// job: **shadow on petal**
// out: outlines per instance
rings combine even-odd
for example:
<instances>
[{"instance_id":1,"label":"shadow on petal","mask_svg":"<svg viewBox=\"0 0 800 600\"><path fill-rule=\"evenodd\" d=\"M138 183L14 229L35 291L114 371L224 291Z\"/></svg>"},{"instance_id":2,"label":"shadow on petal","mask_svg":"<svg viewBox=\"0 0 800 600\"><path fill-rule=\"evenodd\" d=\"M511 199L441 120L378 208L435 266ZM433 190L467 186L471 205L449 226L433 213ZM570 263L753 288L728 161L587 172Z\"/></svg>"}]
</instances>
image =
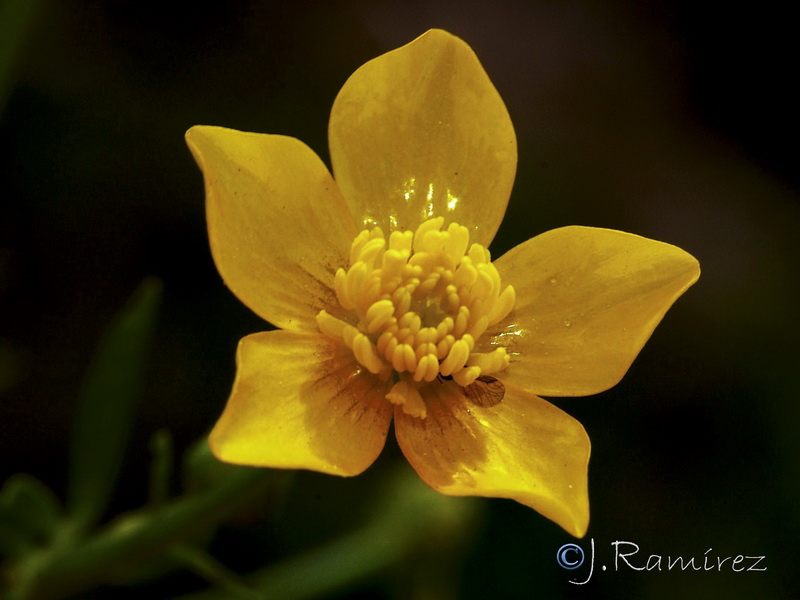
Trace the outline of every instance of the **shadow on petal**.
<instances>
[{"instance_id":1,"label":"shadow on petal","mask_svg":"<svg viewBox=\"0 0 800 600\"><path fill-rule=\"evenodd\" d=\"M422 419L408 415L398 409L395 414L397 437L405 455L426 482L438 490L458 484L475 487L476 483L473 475L487 460L486 440L481 425L471 413L471 405L456 384L450 381L442 382L437 380L420 390L427 406L427 417Z\"/></svg>"},{"instance_id":2,"label":"shadow on petal","mask_svg":"<svg viewBox=\"0 0 800 600\"><path fill-rule=\"evenodd\" d=\"M256 466L283 468L300 468L347 476L360 474L377 458L384 445L392 413L391 405L385 401L387 385L359 366L345 348L323 336L282 331L252 334L241 340L237 356L237 376L228 404L211 434L210 443L215 455L226 462Z\"/></svg>"},{"instance_id":3,"label":"shadow on petal","mask_svg":"<svg viewBox=\"0 0 800 600\"><path fill-rule=\"evenodd\" d=\"M588 436L579 422L548 402L517 387L507 385L505 396L499 404L487 408L471 402L454 383L437 381L421 390L428 407L428 418L422 419L407 416L397 409L395 414L397 439L405 455L424 481L442 493L460 496L481 496L513 499L536 510L576 536L583 536L588 526L589 512L587 475L590 447Z\"/></svg>"}]
</instances>

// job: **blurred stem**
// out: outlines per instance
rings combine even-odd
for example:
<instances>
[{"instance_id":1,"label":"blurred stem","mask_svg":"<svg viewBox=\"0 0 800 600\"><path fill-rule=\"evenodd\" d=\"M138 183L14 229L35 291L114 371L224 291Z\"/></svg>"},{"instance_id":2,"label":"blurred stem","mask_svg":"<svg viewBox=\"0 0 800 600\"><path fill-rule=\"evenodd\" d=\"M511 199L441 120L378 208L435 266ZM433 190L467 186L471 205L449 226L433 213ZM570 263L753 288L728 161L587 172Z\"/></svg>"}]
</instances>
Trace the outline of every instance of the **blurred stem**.
<instances>
[{"instance_id":1,"label":"blurred stem","mask_svg":"<svg viewBox=\"0 0 800 600\"><path fill-rule=\"evenodd\" d=\"M223 465L224 469L216 475L214 485L192 495L149 509L125 515L92 537L81 539L68 521L51 547L25 558L8 570L8 600L52 600L69 597L106 583L138 566L171 559L210 581L217 587L207 592L187 596L185 600L278 598L282 600L302 600L337 591L412 559L427 562L432 555L450 554L474 528L477 504L469 499L444 497L424 485L408 466L381 488L372 517L360 528L308 552L289 558L244 577L234 574L189 541L190 536L212 529L229 516L240 511L284 479L276 471Z\"/></svg>"},{"instance_id":2,"label":"blurred stem","mask_svg":"<svg viewBox=\"0 0 800 600\"><path fill-rule=\"evenodd\" d=\"M400 564L409 559L441 562L441 555L451 555L474 531L480 502L473 499L446 497L424 485L410 468L403 468L386 488L373 516L363 527L309 551L261 569L244 578L260 599L305 600L327 596ZM224 588L184 596L180 600L224 600L231 597Z\"/></svg>"},{"instance_id":3,"label":"blurred stem","mask_svg":"<svg viewBox=\"0 0 800 600\"><path fill-rule=\"evenodd\" d=\"M152 459L149 484L149 502L151 507L156 508L162 506L169 496L169 483L172 472L173 456L172 437L168 430L158 430L150 439L150 449L152 453Z\"/></svg>"},{"instance_id":4,"label":"blurred stem","mask_svg":"<svg viewBox=\"0 0 800 600\"><path fill-rule=\"evenodd\" d=\"M9 600L42 600L68 597L106 582L117 573L156 556L195 533L214 526L241 507L260 495L271 482L272 471L242 467L230 470L225 480L201 492L172 502L154 510L146 510L126 515L96 535L76 544L69 538L75 534L68 526L62 533L62 542L24 560L10 576L13 587L8 596Z\"/></svg>"},{"instance_id":5,"label":"blurred stem","mask_svg":"<svg viewBox=\"0 0 800 600\"><path fill-rule=\"evenodd\" d=\"M193 572L207 581L217 586L225 592L228 598L246 600L257 600L262 597L252 589L240 581L237 575L233 573L200 548L185 544L179 544L170 552L170 556L176 563Z\"/></svg>"},{"instance_id":6,"label":"blurred stem","mask_svg":"<svg viewBox=\"0 0 800 600\"><path fill-rule=\"evenodd\" d=\"M409 523L405 524L406 532L401 528L386 528L384 523L378 521L302 555L288 559L254 573L249 579L253 587L259 590L261 598L279 598L283 600L297 600L317 598L385 570L399 562L408 555L415 542L420 542L408 533ZM199 596L191 600L201 600Z\"/></svg>"}]
</instances>

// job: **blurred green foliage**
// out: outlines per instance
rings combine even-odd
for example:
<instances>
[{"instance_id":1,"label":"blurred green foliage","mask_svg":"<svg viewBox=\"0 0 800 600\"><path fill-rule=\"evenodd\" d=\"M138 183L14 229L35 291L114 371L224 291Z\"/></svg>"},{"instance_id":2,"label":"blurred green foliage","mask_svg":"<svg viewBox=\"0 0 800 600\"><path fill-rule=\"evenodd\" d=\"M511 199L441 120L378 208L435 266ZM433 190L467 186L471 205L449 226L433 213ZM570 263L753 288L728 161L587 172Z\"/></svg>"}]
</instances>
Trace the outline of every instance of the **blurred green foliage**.
<instances>
[{"instance_id":1,"label":"blurred green foliage","mask_svg":"<svg viewBox=\"0 0 800 600\"><path fill-rule=\"evenodd\" d=\"M1 0L0 5L0 115L2 115L7 99L14 87L20 59L21 49L37 16L41 4L39 0Z\"/></svg>"},{"instance_id":2,"label":"blurred green foliage","mask_svg":"<svg viewBox=\"0 0 800 600\"><path fill-rule=\"evenodd\" d=\"M71 445L67 498L67 509L76 529L81 530L96 523L102 515L112 494L134 426L135 406L142 389L143 371L154 328L158 305L161 294L161 282L147 279L140 287L120 314L102 341L88 372L76 406Z\"/></svg>"}]
</instances>

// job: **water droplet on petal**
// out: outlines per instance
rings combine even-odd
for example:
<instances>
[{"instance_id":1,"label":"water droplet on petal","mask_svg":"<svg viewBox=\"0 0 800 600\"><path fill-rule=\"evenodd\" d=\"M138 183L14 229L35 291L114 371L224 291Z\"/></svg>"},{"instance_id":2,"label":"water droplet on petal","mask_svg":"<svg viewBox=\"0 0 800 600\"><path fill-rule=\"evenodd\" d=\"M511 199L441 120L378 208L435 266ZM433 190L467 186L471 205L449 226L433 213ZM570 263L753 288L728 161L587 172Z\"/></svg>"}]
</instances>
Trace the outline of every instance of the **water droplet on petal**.
<instances>
[{"instance_id":1,"label":"water droplet on petal","mask_svg":"<svg viewBox=\"0 0 800 600\"><path fill-rule=\"evenodd\" d=\"M564 320L563 324L564 324L565 327L570 327L572 324L573 323L569 320Z\"/></svg>"}]
</instances>

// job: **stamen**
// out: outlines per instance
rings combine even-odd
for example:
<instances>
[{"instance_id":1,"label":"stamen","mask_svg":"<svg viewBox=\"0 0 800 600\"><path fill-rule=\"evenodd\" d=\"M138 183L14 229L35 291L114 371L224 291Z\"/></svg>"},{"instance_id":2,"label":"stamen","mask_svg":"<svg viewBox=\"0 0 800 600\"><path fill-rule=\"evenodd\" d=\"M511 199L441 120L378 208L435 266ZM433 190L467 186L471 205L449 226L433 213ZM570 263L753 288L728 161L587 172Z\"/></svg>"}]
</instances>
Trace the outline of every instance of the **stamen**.
<instances>
[{"instance_id":1,"label":"stamen","mask_svg":"<svg viewBox=\"0 0 800 600\"><path fill-rule=\"evenodd\" d=\"M347 323L334 317L325 311L323 309L316 317L317 322L320 329L323 333L331 337L339 339L343 339L343 329L349 325Z\"/></svg>"},{"instance_id":2,"label":"stamen","mask_svg":"<svg viewBox=\"0 0 800 600\"><path fill-rule=\"evenodd\" d=\"M464 306L460 306L458 314L455 319L455 323L454 327L453 334L457 337L461 336L464 332L467 326L470 311L468 307Z\"/></svg>"},{"instance_id":3,"label":"stamen","mask_svg":"<svg viewBox=\"0 0 800 600\"><path fill-rule=\"evenodd\" d=\"M509 285L506 288L498 298L488 316L488 324L493 325L505 318L513 308L516 299L515 295L515 291L513 287Z\"/></svg>"},{"instance_id":4,"label":"stamen","mask_svg":"<svg viewBox=\"0 0 800 600\"><path fill-rule=\"evenodd\" d=\"M383 369L383 363L377 355L375 348L368 338L362 332L355 336L353 344L353 351L356 359L370 371L374 374L380 373Z\"/></svg>"},{"instance_id":5,"label":"stamen","mask_svg":"<svg viewBox=\"0 0 800 600\"><path fill-rule=\"evenodd\" d=\"M438 339L443 339L446 335L452 331L454 327L454 323L452 317L448 316L443 319L436 327L436 332Z\"/></svg>"},{"instance_id":6,"label":"stamen","mask_svg":"<svg viewBox=\"0 0 800 600\"><path fill-rule=\"evenodd\" d=\"M413 377L414 381L420 382L424 379L426 381L431 381L437 377L439 368L438 361L434 354L425 354L419 361Z\"/></svg>"},{"instance_id":7,"label":"stamen","mask_svg":"<svg viewBox=\"0 0 800 600\"><path fill-rule=\"evenodd\" d=\"M502 288L499 274L487 249L478 243L469 244L469 229L452 222L443 231L444 217L438 217L424 222L414 231L393 231L387 239L378 227L360 232L351 245L350 267L337 269L333 282L337 300L345 312L344 318L338 318L323 310L316 316L319 329L324 335L340 340L351 350L356 361L371 373L386 380L394 370L396 382L387 396L389 401L400 406L406 414L424 418L428 411L418 389L444 376L465 389L479 377L502 371L510 364L504 347L486 353L474 351L476 342L490 326L502 321L513 309L516 294L512 286Z\"/></svg>"},{"instance_id":8,"label":"stamen","mask_svg":"<svg viewBox=\"0 0 800 600\"><path fill-rule=\"evenodd\" d=\"M510 360L505 348L501 347L490 353L474 353L470 354L467 364L471 366L475 366L480 368L482 374L487 375L499 372L507 368Z\"/></svg>"},{"instance_id":9,"label":"stamen","mask_svg":"<svg viewBox=\"0 0 800 600\"><path fill-rule=\"evenodd\" d=\"M350 260L350 265L355 264L359 260L359 256L362 248L366 244L370 237L370 232L366 230L362 230L355 238L351 247ZM378 229L377 227L374 229Z\"/></svg>"},{"instance_id":10,"label":"stamen","mask_svg":"<svg viewBox=\"0 0 800 600\"><path fill-rule=\"evenodd\" d=\"M462 387L465 387L473 383L481 373L480 367L470 366L459 371L453 375L453 378L456 383Z\"/></svg>"},{"instance_id":11,"label":"stamen","mask_svg":"<svg viewBox=\"0 0 800 600\"><path fill-rule=\"evenodd\" d=\"M470 348L464 340L457 340L452 346L447 357L440 365L440 373L445 376L449 376L455 371L463 367L466 363L469 354Z\"/></svg>"},{"instance_id":12,"label":"stamen","mask_svg":"<svg viewBox=\"0 0 800 600\"><path fill-rule=\"evenodd\" d=\"M404 252L410 255L412 248L413 232L409 231L393 231L390 236L390 248L397 251Z\"/></svg>"},{"instance_id":13,"label":"stamen","mask_svg":"<svg viewBox=\"0 0 800 600\"><path fill-rule=\"evenodd\" d=\"M437 355L440 360L444 359L447 355L455 341L455 337L449 334L437 344Z\"/></svg>"},{"instance_id":14,"label":"stamen","mask_svg":"<svg viewBox=\"0 0 800 600\"><path fill-rule=\"evenodd\" d=\"M386 396L387 399L394 404L401 406L403 411L407 414L422 418L426 418L426 406L416 386L404 380L402 380L395 384Z\"/></svg>"},{"instance_id":15,"label":"stamen","mask_svg":"<svg viewBox=\"0 0 800 600\"><path fill-rule=\"evenodd\" d=\"M474 339L479 339L482 334L484 333L488 326L489 320L487 316L481 316L471 327L469 331L469 335Z\"/></svg>"},{"instance_id":16,"label":"stamen","mask_svg":"<svg viewBox=\"0 0 800 600\"><path fill-rule=\"evenodd\" d=\"M382 327L385 323L391 319L394 311L394 306L390 300L383 300L375 302L371 305L366 314L367 328L367 333L373 333Z\"/></svg>"}]
</instances>

